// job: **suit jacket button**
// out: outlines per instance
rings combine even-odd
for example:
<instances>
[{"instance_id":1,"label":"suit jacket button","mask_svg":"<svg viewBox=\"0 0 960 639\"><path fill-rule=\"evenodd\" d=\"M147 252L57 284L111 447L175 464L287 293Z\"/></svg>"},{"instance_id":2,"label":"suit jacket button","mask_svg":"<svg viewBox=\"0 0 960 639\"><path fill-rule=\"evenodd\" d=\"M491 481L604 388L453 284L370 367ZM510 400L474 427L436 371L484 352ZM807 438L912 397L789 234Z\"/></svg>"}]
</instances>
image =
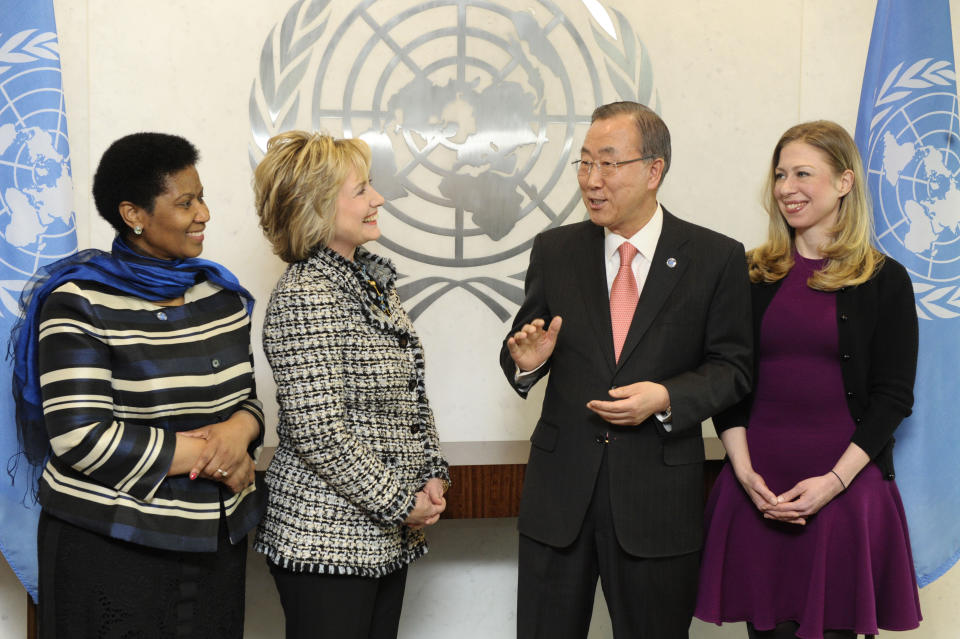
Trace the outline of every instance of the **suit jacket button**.
<instances>
[{"instance_id":1,"label":"suit jacket button","mask_svg":"<svg viewBox=\"0 0 960 639\"><path fill-rule=\"evenodd\" d=\"M852 391L847 391L846 393L846 397L849 398L853 398L855 395L856 394Z\"/></svg>"},{"instance_id":2,"label":"suit jacket button","mask_svg":"<svg viewBox=\"0 0 960 639\"><path fill-rule=\"evenodd\" d=\"M595 438L596 443L600 444L604 444L605 442L605 437L602 435L597 435Z\"/></svg>"}]
</instances>

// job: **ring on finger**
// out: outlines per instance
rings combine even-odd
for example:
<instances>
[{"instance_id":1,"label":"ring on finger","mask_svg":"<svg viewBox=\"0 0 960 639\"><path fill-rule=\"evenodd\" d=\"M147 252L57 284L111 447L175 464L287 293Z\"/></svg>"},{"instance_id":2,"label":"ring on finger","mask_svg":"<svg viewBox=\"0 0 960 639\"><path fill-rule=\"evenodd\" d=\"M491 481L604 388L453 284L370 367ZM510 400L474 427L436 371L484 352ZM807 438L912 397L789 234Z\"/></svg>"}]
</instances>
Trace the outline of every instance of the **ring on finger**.
<instances>
[{"instance_id":1,"label":"ring on finger","mask_svg":"<svg viewBox=\"0 0 960 639\"><path fill-rule=\"evenodd\" d=\"M221 468L217 468L217 472L220 476L221 478L225 478L227 477L229 473Z\"/></svg>"}]
</instances>

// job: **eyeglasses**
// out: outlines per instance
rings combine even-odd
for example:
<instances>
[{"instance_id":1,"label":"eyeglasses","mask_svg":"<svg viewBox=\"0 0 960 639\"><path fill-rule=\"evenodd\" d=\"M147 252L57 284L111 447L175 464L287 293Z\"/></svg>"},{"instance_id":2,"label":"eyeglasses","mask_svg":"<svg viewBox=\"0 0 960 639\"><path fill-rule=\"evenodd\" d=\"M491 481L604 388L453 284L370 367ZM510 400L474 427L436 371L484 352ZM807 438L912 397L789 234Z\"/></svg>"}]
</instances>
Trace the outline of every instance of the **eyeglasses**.
<instances>
[{"instance_id":1,"label":"eyeglasses","mask_svg":"<svg viewBox=\"0 0 960 639\"><path fill-rule=\"evenodd\" d=\"M595 166L602 177L610 177L616 174L619 167L625 165L637 162L653 159L658 156L652 155L648 155L641 157L629 160L615 162L605 161L595 162L584 160L576 160L570 164L575 167L578 177L588 177Z\"/></svg>"}]
</instances>

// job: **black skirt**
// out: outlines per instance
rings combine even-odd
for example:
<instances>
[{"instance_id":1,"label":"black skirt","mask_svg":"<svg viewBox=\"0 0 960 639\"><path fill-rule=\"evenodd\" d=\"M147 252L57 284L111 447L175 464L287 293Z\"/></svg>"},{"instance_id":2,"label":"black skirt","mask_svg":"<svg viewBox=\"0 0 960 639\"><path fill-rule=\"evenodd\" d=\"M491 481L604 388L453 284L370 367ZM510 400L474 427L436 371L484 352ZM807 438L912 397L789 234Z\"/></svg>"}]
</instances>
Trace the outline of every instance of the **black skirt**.
<instances>
[{"instance_id":1,"label":"black skirt","mask_svg":"<svg viewBox=\"0 0 960 639\"><path fill-rule=\"evenodd\" d=\"M231 545L222 517L217 551L208 553L161 550L111 538L85 530L41 511L38 532L39 585L39 630L41 639L200 638L239 638L243 636L246 539Z\"/></svg>"}]
</instances>

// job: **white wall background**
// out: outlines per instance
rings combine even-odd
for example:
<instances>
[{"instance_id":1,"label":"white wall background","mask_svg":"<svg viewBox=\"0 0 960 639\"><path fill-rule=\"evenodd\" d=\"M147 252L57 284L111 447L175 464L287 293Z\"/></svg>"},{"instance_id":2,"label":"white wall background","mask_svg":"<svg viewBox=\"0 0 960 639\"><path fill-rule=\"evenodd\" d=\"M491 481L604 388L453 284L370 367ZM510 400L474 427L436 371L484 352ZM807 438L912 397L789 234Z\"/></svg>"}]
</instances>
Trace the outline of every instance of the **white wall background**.
<instances>
[{"instance_id":1,"label":"white wall background","mask_svg":"<svg viewBox=\"0 0 960 639\"><path fill-rule=\"evenodd\" d=\"M785 128L801 120L830 118L853 130L874 9L874 0L609 0L602 4L624 13L649 51L664 116L673 136L673 165L660 198L675 213L755 246L765 235L765 217L757 201L772 146ZM102 151L117 137L136 130L174 131L190 139L202 151L200 170L212 212L204 256L227 264L260 300L254 320L258 334L266 299L282 268L258 230L250 190L248 99L264 40L294 1L216 0L56 0L69 123L80 247L109 247L111 231L96 215L89 193L91 174ZM401 637L510 637L513 633L516 543L515 520L442 521L431 533L433 551L410 572ZM421 316L416 325L427 347L429 390L444 441L526 439L535 420L540 400L520 402L503 382L495 360L506 325L463 293L447 295ZM935 639L957 638L960 568L920 592L925 620L914 636ZM248 638L281 637L282 617L272 583L260 557L252 553L248 586ZM25 636L25 595L4 561L0 563L0 638ZM258 356L259 389L270 413L276 412L268 365ZM743 637L741 625L718 628L695 622L693 637ZM587 33L589 17L579 0L554 0ZM612 636L600 597L591 639ZM331 1L331 25L355 4L346 0ZM960 0L951 0L956 44ZM509 6L520 11L534 0L518 0Z\"/></svg>"}]
</instances>

